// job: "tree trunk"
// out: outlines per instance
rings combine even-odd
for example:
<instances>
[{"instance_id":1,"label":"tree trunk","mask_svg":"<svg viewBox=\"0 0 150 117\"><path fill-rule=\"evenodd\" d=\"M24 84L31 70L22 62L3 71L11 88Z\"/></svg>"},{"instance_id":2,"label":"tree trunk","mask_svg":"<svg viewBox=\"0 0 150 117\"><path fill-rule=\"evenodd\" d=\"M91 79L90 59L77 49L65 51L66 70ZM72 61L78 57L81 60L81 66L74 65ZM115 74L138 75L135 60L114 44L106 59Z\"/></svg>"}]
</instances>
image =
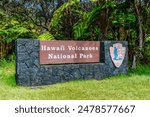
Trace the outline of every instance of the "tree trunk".
<instances>
[{"instance_id":1,"label":"tree trunk","mask_svg":"<svg viewBox=\"0 0 150 117\"><path fill-rule=\"evenodd\" d=\"M143 48L143 35L142 22L142 15L140 11L142 9L138 8L138 7L135 3L135 8L137 16L138 26L138 35L139 45L139 49L142 50Z\"/></svg>"},{"instance_id":2,"label":"tree trunk","mask_svg":"<svg viewBox=\"0 0 150 117\"><path fill-rule=\"evenodd\" d=\"M141 2L136 2L138 3L134 3L136 4L134 5L137 18L137 22L138 30L137 32L138 38L137 42L138 41L139 52L135 52L133 56L132 67L132 68L136 68L137 62L137 57L138 57L136 53L140 53L141 55L141 51L143 48L144 43L143 34L144 36L143 32L144 34L142 26L143 21L142 16L142 11L141 13L142 9Z\"/></svg>"},{"instance_id":3,"label":"tree trunk","mask_svg":"<svg viewBox=\"0 0 150 117\"><path fill-rule=\"evenodd\" d=\"M126 31L124 27L119 27L119 33L118 31L119 35L119 40L123 41L124 40L127 38L127 34Z\"/></svg>"},{"instance_id":4,"label":"tree trunk","mask_svg":"<svg viewBox=\"0 0 150 117\"><path fill-rule=\"evenodd\" d=\"M100 17L100 23L101 21L100 27L102 31L102 38L103 40L107 40L108 31L109 21L109 8L107 8L103 11L102 12L102 13Z\"/></svg>"},{"instance_id":5,"label":"tree trunk","mask_svg":"<svg viewBox=\"0 0 150 117\"><path fill-rule=\"evenodd\" d=\"M137 59L136 55L133 55L133 60L132 65L132 69L135 69L136 67L136 60L137 62L136 58Z\"/></svg>"}]
</instances>

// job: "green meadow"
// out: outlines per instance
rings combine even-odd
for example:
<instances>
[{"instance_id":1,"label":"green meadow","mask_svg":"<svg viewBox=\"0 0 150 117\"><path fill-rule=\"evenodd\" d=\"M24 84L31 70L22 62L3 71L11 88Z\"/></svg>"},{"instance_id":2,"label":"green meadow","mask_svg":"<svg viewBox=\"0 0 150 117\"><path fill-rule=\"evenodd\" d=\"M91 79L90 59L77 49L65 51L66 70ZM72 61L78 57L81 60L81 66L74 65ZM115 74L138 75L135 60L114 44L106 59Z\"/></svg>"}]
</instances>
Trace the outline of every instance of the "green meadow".
<instances>
[{"instance_id":1,"label":"green meadow","mask_svg":"<svg viewBox=\"0 0 150 117\"><path fill-rule=\"evenodd\" d=\"M9 62L5 60L1 60L0 63L0 99L3 100L149 100L150 98L150 67L146 66L141 66L134 70L129 70L129 74L127 75L120 75L113 77L107 78L103 80L84 80L74 81L45 86L37 87L27 87L17 86L15 80L15 61Z\"/></svg>"}]
</instances>

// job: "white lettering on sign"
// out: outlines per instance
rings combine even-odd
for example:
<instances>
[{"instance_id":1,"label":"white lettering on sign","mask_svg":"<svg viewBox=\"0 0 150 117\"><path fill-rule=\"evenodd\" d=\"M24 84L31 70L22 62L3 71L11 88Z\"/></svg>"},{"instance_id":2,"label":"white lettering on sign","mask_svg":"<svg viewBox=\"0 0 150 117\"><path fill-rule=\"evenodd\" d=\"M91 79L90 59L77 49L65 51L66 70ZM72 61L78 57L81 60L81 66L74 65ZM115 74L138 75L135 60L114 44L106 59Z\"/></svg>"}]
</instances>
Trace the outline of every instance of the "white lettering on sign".
<instances>
[{"instance_id":1,"label":"white lettering on sign","mask_svg":"<svg viewBox=\"0 0 150 117\"><path fill-rule=\"evenodd\" d=\"M55 64L72 63L82 63L95 62L99 62L100 58L99 53L100 55L100 42L90 41L40 41L40 64Z\"/></svg>"}]
</instances>

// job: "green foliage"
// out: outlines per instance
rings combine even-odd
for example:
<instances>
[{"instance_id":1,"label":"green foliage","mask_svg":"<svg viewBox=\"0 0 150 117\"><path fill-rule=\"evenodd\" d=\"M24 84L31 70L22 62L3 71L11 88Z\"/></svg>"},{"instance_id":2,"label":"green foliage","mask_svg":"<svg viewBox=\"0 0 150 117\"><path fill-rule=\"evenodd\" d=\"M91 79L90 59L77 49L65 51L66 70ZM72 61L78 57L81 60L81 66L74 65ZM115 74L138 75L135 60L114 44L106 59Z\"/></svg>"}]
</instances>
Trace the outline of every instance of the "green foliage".
<instances>
[{"instance_id":1,"label":"green foliage","mask_svg":"<svg viewBox=\"0 0 150 117\"><path fill-rule=\"evenodd\" d=\"M66 10L66 9L79 3L80 0L68 0L70 1L66 2L61 6L54 12L53 17L50 23L50 26L49 24L50 29L55 28L60 24L63 14L64 10Z\"/></svg>"},{"instance_id":2,"label":"green foliage","mask_svg":"<svg viewBox=\"0 0 150 117\"><path fill-rule=\"evenodd\" d=\"M134 74L136 74L140 76L142 75L146 75L150 76L150 69L148 65L140 65L135 69L129 69L129 73L133 75Z\"/></svg>"},{"instance_id":3,"label":"green foliage","mask_svg":"<svg viewBox=\"0 0 150 117\"><path fill-rule=\"evenodd\" d=\"M135 26L136 18L135 14L131 12L130 14L130 12L126 13L119 11L115 11L110 18L110 19L115 27L120 27L121 26L126 28L130 28L134 26Z\"/></svg>"},{"instance_id":4,"label":"green foliage","mask_svg":"<svg viewBox=\"0 0 150 117\"><path fill-rule=\"evenodd\" d=\"M146 62L148 65L150 62L150 37L147 37L145 41L145 45L143 53L144 55L144 59L146 59L145 63Z\"/></svg>"},{"instance_id":5,"label":"green foliage","mask_svg":"<svg viewBox=\"0 0 150 117\"><path fill-rule=\"evenodd\" d=\"M41 40L54 40L55 39L53 35L48 32L47 32L45 33L44 33L38 36L38 39Z\"/></svg>"},{"instance_id":6,"label":"green foliage","mask_svg":"<svg viewBox=\"0 0 150 117\"><path fill-rule=\"evenodd\" d=\"M89 28L91 22L92 24L92 20L93 20L95 16L97 16L100 11L101 11L101 7L97 7L95 9L94 7L94 11L93 9L92 11L87 13L83 15L82 19L77 22L73 27L74 33L74 38L79 39L85 38L89 36L90 34L91 33L87 32L88 27Z\"/></svg>"},{"instance_id":7,"label":"green foliage","mask_svg":"<svg viewBox=\"0 0 150 117\"><path fill-rule=\"evenodd\" d=\"M2 82L0 82L0 85L3 86L4 89L9 87L7 87L8 84L11 88L12 87L16 86L15 77L15 61L13 61L15 60L11 61L5 59L1 59L3 60L0 60L0 81L4 81Z\"/></svg>"},{"instance_id":8,"label":"green foliage","mask_svg":"<svg viewBox=\"0 0 150 117\"><path fill-rule=\"evenodd\" d=\"M147 43L150 43L150 37L147 37L146 40Z\"/></svg>"},{"instance_id":9,"label":"green foliage","mask_svg":"<svg viewBox=\"0 0 150 117\"><path fill-rule=\"evenodd\" d=\"M8 17L8 15L3 13L0 13L1 18L0 23L0 36L3 41L8 43L13 41L17 39L18 38L27 37L25 38L30 37L32 37L34 34L31 30L26 27L28 27L25 23L21 23L16 20L14 20L16 19L12 17Z\"/></svg>"},{"instance_id":10,"label":"green foliage","mask_svg":"<svg viewBox=\"0 0 150 117\"><path fill-rule=\"evenodd\" d=\"M107 1L103 6L103 8L109 8L107 7L112 8L113 8L117 6L117 4L116 6L117 2L111 1Z\"/></svg>"},{"instance_id":11,"label":"green foliage","mask_svg":"<svg viewBox=\"0 0 150 117\"><path fill-rule=\"evenodd\" d=\"M106 9L109 8L113 8L117 5L113 2L106 2L105 4L101 6L97 6L95 7L90 11L83 15L82 19L79 20L73 27L74 34L74 38L79 39L87 38L90 37L92 41L93 36L98 35L101 33L100 27L96 26L98 25L96 24L95 23L98 18L100 18L101 11ZM97 38L96 40L99 38L95 37Z\"/></svg>"},{"instance_id":12,"label":"green foliage","mask_svg":"<svg viewBox=\"0 0 150 117\"><path fill-rule=\"evenodd\" d=\"M0 35L3 36L4 39L2 39L6 42L12 42L12 41L17 39L18 38L23 36L24 35L28 33L31 33L30 30L29 30L26 28L21 26L20 24L16 23L14 25L10 24L11 25L7 25L1 29L0 30Z\"/></svg>"},{"instance_id":13,"label":"green foliage","mask_svg":"<svg viewBox=\"0 0 150 117\"><path fill-rule=\"evenodd\" d=\"M85 34L87 27L88 29L88 25L84 22L80 22L80 23L75 24L73 28L74 32L74 38L76 39L80 39L86 35L86 32Z\"/></svg>"}]
</instances>

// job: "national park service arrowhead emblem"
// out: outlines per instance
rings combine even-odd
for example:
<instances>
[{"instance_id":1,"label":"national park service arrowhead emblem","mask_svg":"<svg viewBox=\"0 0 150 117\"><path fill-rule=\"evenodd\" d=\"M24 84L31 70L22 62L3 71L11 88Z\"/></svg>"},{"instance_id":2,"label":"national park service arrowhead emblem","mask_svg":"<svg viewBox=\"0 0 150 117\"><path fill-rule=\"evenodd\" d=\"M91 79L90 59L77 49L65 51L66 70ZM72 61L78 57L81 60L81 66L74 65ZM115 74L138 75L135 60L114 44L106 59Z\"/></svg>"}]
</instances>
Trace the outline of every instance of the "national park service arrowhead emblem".
<instances>
[{"instance_id":1,"label":"national park service arrowhead emblem","mask_svg":"<svg viewBox=\"0 0 150 117\"><path fill-rule=\"evenodd\" d=\"M116 67L119 68L123 62L124 58L125 58L126 48L127 47L123 47L122 44L118 43L114 44L113 43L113 47L110 47L110 55L113 62Z\"/></svg>"}]
</instances>

